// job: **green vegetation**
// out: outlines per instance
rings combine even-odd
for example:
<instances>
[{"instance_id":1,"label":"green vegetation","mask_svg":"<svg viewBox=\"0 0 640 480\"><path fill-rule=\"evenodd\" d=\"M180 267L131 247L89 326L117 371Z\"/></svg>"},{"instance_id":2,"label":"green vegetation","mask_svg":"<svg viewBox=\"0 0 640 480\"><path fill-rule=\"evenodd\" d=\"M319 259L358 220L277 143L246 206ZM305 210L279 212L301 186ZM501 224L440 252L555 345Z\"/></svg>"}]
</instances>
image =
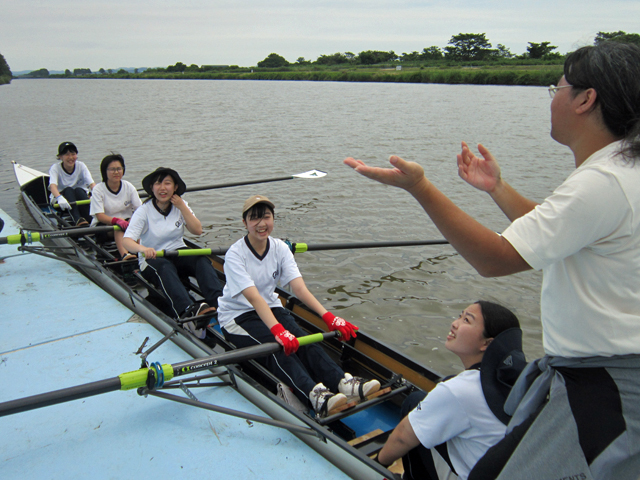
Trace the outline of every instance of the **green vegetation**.
<instances>
[{"instance_id":1,"label":"green vegetation","mask_svg":"<svg viewBox=\"0 0 640 480\"><path fill-rule=\"evenodd\" d=\"M555 51L557 47L547 42L528 42L527 51L519 55L514 54L501 43L494 49L484 33L462 33L452 36L445 48L430 46L422 50L398 55L394 52L367 50L356 54L349 52L320 55L315 62L299 57L293 64L277 53L271 53L254 67L248 68L235 65L187 65L181 62L166 67L130 72L121 69L117 72L101 69L97 72L85 69L66 70L64 75L49 75L50 78L57 77L163 79L228 79L380 82L517 85L530 85L543 86L556 83L562 74L565 55ZM606 41L640 43L640 34L619 32L599 32L594 39L594 44Z\"/></svg>"},{"instance_id":2,"label":"green vegetation","mask_svg":"<svg viewBox=\"0 0 640 480\"><path fill-rule=\"evenodd\" d=\"M607 41L614 41L624 43L632 43L640 45L640 34L634 33L628 34L622 30L617 32L599 32L596 36L594 40L594 44L597 45L602 42Z\"/></svg>"},{"instance_id":3,"label":"green vegetation","mask_svg":"<svg viewBox=\"0 0 640 480\"><path fill-rule=\"evenodd\" d=\"M0 53L0 85L7 84L11 83L12 74L10 69L3 55Z\"/></svg>"},{"instance_id":4,"label":"green vegetation","mask_svg":"<svg viewBox=\"0 0 640 480\"><path fill-rule=\"evenodd\" d=\"M47 78L49 75L49 71L45 68L44 68L37 70L33 71L26 75L27 77L34 78Z\"/></svg>"}]
</instances>

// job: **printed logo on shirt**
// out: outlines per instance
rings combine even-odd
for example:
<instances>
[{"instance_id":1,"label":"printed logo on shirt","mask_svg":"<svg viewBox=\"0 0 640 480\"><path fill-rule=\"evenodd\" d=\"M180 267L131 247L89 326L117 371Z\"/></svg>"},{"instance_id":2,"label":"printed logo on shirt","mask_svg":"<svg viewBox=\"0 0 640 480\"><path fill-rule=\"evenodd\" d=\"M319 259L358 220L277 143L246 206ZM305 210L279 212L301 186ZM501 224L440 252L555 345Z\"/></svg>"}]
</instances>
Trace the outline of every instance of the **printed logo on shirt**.
<instances>
[{"instance_id":1,"label":"printed logo on shirt","mask_svg":"<svg viewBox=\"0 0 640 480\"><path fill-rule=\"evenodd\" d=\"M558 480L586 480L587 477L585 473L581 472L580 473L569 475L571 476L567 476L559 478Z\"/></svg>"},{"instance_id":2,"label":"printed logo on shirt","mask_svg":"<svg viewBox=\"0 0 640 480\"><path fill-rule=\"evenodd\" d=\"M176 228L180 228L183 223L181 220L177 220L175 223Z\"/></svg>"},{"instance_id":3,"label":"printed logo on shirt","mask_svg":"<svg viewBox=\"0 0 640 480\"><path fill-rule=\"evenodd\" d=\"M128 200L124 202L124 206L127 207L128 207L133 203L129 200Z\"/></svg>"},{"instance_id":4,"label":"printed logo on shirt","mask_svg":"<svg viewBox=\"0 0 640 480\"><path fill-rule=\"evenodd\" d=\"M274 279L276 279L280 274L278 269L277 269L273 272L272 277Z\"/></svg>"}]
</instances>

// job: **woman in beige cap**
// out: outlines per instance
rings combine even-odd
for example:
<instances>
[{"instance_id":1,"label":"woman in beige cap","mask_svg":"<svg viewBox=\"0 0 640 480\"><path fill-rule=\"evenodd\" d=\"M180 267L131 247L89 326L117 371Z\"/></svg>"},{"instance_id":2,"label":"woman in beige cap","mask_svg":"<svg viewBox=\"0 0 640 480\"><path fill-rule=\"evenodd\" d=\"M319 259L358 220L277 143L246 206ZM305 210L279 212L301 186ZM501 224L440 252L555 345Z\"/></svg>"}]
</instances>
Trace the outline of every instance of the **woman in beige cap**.
<instances>
[{"instance_id":1,"label":"woman in beige cap","mask_svg":"<svg viewBox=\"0 0 640 480\"><path fill-rule=\"evenodd\" d=\"M346 373L316 344L300 347L296 337L305 335L292 316L282 305L275 290L277 284L290 286L296 296L304 303L324 319L330 330L338 330L343 340L355 337L357 327L327 311L306 287L290 249L283 241L270 236L274 228L274 205L266 196L251 196L245 203L242 211L244 224L248 233L227 250L224 267L227 283L219 300L218 319L224 335L237 346L244 347L276 341L285 347L283 351L258 360L293 391L297 398L306 405L310 404L318 415L324 416L329 411L346 403L350 400L361 399L379 390L381 384L376 380L367 381Z\"/></svg>"}]
</instances>

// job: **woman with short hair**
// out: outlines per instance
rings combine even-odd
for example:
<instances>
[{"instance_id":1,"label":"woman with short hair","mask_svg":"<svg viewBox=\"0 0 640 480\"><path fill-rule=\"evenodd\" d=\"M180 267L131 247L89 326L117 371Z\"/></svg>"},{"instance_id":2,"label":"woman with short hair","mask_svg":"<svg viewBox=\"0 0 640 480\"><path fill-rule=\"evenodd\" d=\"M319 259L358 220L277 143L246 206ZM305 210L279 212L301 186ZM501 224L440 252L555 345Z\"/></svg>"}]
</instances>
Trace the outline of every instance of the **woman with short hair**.
<instances>
[{"instance_id":1,"label":"woman with short hair","mask_svg":"<svg viewBox=\"0 0 640 480\"><path fill-rule=\"evenodd\" d=\"M186 192L186 185L177 172L171 168L160 167L143 179L142 184L149 197L134 213L123 238L123 245L130 253L142 253L139 257L141 274L164 292L169 300L172 313L175 318L186 318L200 315L215 310L218 304L218 298L222 293L221 283L209 259L204 256L190 256L163 258L157 258L156 250L175 250L187 248L183 238L185 228L195 236L203 233L201 224L187 203L180 197ZM204 302L194 302L180 279L181 276L195 276L204 298ZM206 332L202 329L193 332L203 339Z\"/></svg>"},{"instance_id":2,"label":"woman with short hair","mask_svg":"<svg viewBox=\"0 0 640 480\"><path fill-rule=\"evenodd\" d=\"M59 145L57 158L61 161L51 166L49 172L49 179L50 201L52 205L58 204L60 209L69 211L73 219L74 224L78 226L88 226L91 221L90 209L89 205L70 205L75 202L89 199L87 192L93 189L95 184L87 166L82 162L77 160L78 156L78 148L71 142L64 142Z\"/></svg>"},{"instance_id":3,"label":"woman with short hair","mask_svg":"<svg viewBox=\"0 0 640 480\"><path fill-rule=\"evenodd\" d=\"M125 260L136 258L129 253L123 245L122 240L129 223L128 221L136 209L141 206L141 200L135 187L129 182L123 179L126 170L123 155L112 153L103 158L100 169L103 181L94 187L90 205L90 214L94 217L91 226L99 224L119 226L119 230L114 230L113 236L119 255L119 259Z\"/></svg>"}]
</instances>

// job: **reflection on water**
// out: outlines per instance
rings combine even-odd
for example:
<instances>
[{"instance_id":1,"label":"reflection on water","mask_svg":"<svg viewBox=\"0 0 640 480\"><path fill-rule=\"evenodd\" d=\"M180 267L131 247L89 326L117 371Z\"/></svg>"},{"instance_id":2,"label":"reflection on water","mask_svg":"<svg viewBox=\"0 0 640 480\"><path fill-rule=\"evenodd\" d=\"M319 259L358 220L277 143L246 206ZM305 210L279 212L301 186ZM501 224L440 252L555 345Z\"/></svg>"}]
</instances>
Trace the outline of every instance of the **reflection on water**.
<instances>
[{"instance_id":1,"label":"reflection on water","mask_svg":"<svg viewBox=\"0 0 640 480\"><path fill-rule=\"evenodd\" d=\"M433 182L476 219L498 232L504 230L509 222L486 195L472 189L458 178L455 158L461 140L484 143L500 161L504 178L525 195L540 201L570 172L571 160L567 152L549 138L549 99L545 88L526 87L415 85L295 82L95 80L18 80L0 88L0 207L27 227L34 226L20 199L10 164L11 159L46 172L53 162L58 144L69 139L79 147L79 155L99 182L99 161L112 150L125 155L126 178L138 186L144 174L161 165L176 168L189 186L275 177L317 169L330 173L325 179L305 179L190 193L184 196L202 222L205 233L196 241L209 247L229 246L244 234L240 211L244 200L252 194L263 193L276 203L276 236L306 243L418 240L442 237L409 194L366 180L341 164L348 155L382 166L391 153L420 162ZM525 350L530 358L542 354L538 306L541 275L534 271L497 279L483 279L449 245L298 253L297 260L311 291L327 306L373 335L444 374L459 370L458 359L443 348L451 320L471 302L481 298L500 302L517 311L525 332Z\"/></svg>"}]
</instances>

